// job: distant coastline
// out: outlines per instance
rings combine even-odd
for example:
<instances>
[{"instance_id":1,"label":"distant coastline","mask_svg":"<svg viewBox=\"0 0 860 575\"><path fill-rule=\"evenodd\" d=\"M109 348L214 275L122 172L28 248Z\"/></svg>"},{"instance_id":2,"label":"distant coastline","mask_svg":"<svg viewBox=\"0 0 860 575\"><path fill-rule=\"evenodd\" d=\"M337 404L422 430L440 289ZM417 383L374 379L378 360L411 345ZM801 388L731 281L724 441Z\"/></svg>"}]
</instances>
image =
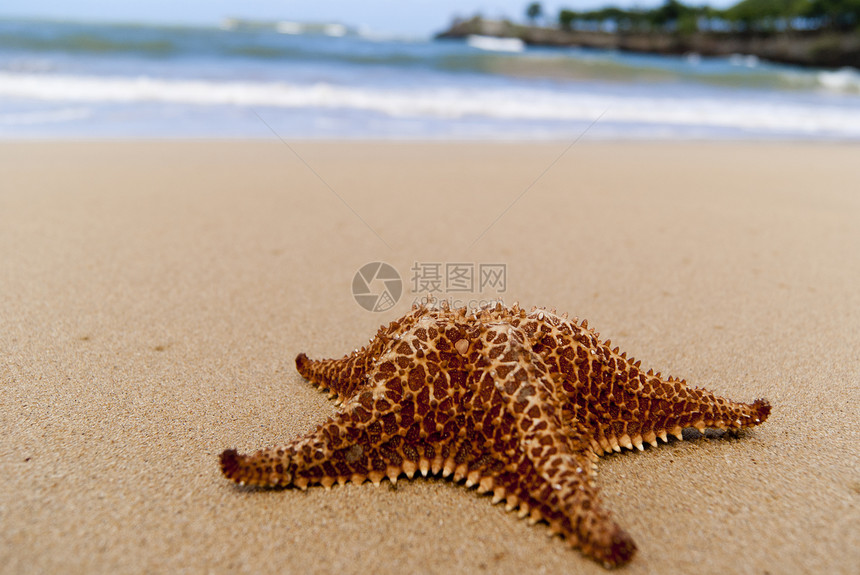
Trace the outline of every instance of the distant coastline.
<instances>
[{"instance_id":1,"label":"distant coastline","mask_svg":"<svg viewBox=\"0 0 860 575\"><path fill-rule=\"evenodd\" d=\"M836 68L847 67L860 68L860 35L855 32L824 31L740 32L697 31L688 33L659 31L643 32L621 32L566 30L560 28L518 24L505 20L490 20L476 16L470 19L453 21L449 28L435 35L435 39L464 39L475 35L499 38L515 38L531 46L580 47L666 55L695 53L704 56L730 56L734 54L747 55L774 62L812 67Z\"/></svg>"}]
</instances>

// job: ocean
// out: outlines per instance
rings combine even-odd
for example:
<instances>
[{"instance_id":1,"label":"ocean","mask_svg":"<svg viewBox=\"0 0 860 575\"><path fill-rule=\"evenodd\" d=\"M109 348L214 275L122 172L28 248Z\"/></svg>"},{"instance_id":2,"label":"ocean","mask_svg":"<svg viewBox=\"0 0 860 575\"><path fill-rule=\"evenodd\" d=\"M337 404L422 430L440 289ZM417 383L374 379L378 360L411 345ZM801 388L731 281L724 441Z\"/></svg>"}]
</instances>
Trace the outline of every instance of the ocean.
<instances>
[{"instance_id":1,"label":"ocean","mask_svg":"<svg viewBox=\"0 0 860 575\"><path fill-rule=\"evenodd\" d=\"M582 49L537 48L479 38L466 42L376 36L339 26L255 25L233 22L221 27L195 27L0 20L0 139L233 138L461 140L574 139L586 133L592 139L860 140L860 72L854 69L820 70L773 64L742 55L722 58L652 56Z\"/></svg>"}]
</instances>

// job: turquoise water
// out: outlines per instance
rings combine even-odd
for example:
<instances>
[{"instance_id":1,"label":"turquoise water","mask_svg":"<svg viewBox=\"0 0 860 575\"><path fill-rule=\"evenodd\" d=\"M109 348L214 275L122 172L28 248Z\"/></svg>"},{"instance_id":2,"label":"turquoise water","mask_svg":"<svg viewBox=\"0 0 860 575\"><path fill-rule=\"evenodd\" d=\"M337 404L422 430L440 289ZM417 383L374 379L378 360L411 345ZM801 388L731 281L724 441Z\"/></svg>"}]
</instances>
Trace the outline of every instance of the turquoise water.
<instances>
[{"instance_id":1,"label":"turquoise water","mask_svg":"<svg viewBox=\"0 0 860 575\"><path fill-rule=\"evenodd\" d=\"M514 52L481 49L464 42L369 37L341 29L300 30L295 26L244 28L205 28L39 22L0 21L0 138L272 138L272 129L283 138L392 139L572 139L588 128L589 138L656 139L860 139L860 74L855 70L811 70L765 63L742 55L725 58L647 56L580 49L525 48Z\"/></svg>"}]
</instances>

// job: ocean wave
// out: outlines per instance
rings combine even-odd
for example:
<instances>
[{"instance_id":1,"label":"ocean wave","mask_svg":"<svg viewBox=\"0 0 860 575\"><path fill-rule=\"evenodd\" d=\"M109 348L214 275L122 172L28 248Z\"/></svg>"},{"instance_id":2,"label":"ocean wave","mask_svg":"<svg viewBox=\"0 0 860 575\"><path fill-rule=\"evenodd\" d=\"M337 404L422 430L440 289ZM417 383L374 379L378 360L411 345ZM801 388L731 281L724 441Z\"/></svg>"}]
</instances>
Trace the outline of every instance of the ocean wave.
<instances>
[{"instance_id":1,"label":"ocean wave","mask_svg":"<svg viewBox=\"0 0 860 575\"><path fill-rule=\"evenodd\" d=\"M762 62L751 56L733 55L727 58L673 57L571 48L567 49L524 48L518 40L476 37L466 42L410 42L374 36L369 32L356 29L347 34L338 25L315 25L292 22L250 24L225 30L219 28L140 25L108 25L61 22L20 22L0 20L0 70L19 72L44 72L49 70L19 68L15 62L59 60L68 67L69 57L81 57L84 68L96 62L117 66L134 64L163 69L218 62L220 66L243 66L249 63L282 71L291 67L324 67L328 70L366 70L379 75L412 73L511 78L528 81L539 80L568 83L588 81L632 85L677 84L801 92L824 92L853 95L860 93L860 72L853 69L830 71L801 69Z\"/></svg>"},{"instance_id":2,"label":"ocean wave","mask_svg":"<svg viewBox=\"0 0 860 575\"><path fill-rule=\"evenodd\" d=\"M84 32L79 32L38 36L19 34L5 30L0 35L0 48L33 52L44 52L53 51L73 53L90 53L97 54L120 53L139 53L160 57L176 53L180 50L176 42L169 38L134 38L92 34Z\"/></svg>"},{"instance_id":3,"label":"ocean wave","mask_svg":"<svg viewBox=\"0 0 860 575\"><path fill-rule=\"evenodd\" d=\"M385 40L361 29L351 30L339 24L306 24L285 22L262 26L246 25L233 28L165 26L134 24L109 25L61 22L46 22L32 23L0 20L0 58L4 52L37 54L54 53L116 57L135 56L158 60L170 58L181 59L185 57L210 58L236 57L265 60L297 60L390 64L425 62L421 54L404 54L403 49L414 43L389 37ZM368 52L361 44L371 44L384 41L394 44L391 48Z\"/></svg>"},{"instance_id":4,"label":"ocean wave","mask_svg":"<svg viewBox=\"0 0 860 575\"><path fill-rule=\"evenodd\" d=\"M860 71L852 68L844 68L837 70L807 70L797 69L778 73L781 85L791 90L795 90L830 93L836 95L846 95L851 96L860 94Z\"/></svg>"},{"instance_id":5,"label":"ocean wave","mask_svg":"<svg viewBox=\"0 0 860 575\"><path fill-rule=\"evenodd\" d=\"M777 134L829 135L860 138L860 109L799 102L762 101L706 97L649 97L520 88L477 88L455 87L380 89L370 87L336 85L327 83L293 84L278 82L221 82L198 80L171 80L149 77L117 77L0 73L0 97L65 102L113 103L159 102L200 106L225 105L256 107L359 110L378 113L392 117L421 117L441 119L484 117L498 120L589 121L605 112L604 122L618 122L730 128Z\"/></svg>"},{"instance_id":6,"label":"ocean wave","mask_svg":"<svg viewBox=\"0 0 860 575\"><path fill-rule=\"evenodd\" d=\"M25 111L10 113L4 113L0 114L0 126L22 126L48 124L74 121L88 118L93 115L93 111L88 108L79 108L65 108L53 110L31 111Z\"/></svg>"},{"instance_id":7,"label":"ocean wave","mask_svg":"<svg viewBox=\"0 0 860 575\"><path fill-rule=\"evenodd\" d=\"M860 94L860 70L849 68L844 68L834 71L822 71L817 73L817 80L820 85L826 89L837 92Z\"/></svg>"},{"instance_id":8,"label":"ocean wave","mask_svg":"<svg viewBox=\"0 0 860 575\"><path fill-rule=\"evenodd\" d=\"M54 71L57 68L52 60L45 58L23 57L19 57L0 62L0 70L21 73L42 73Z\"/></svg>"},{"instance_id":9,"label":"ocean wave","mask_svg":"<svg viewBox=\"0 0 860 575\"><path fill-rule=\"evenodd\" d=\"M471 35L467 37L466 42L471 47L492 52L515 53L520 53L525 51L525 44L520 38L498 38L489 36L475 35Z\"/></svg>"}]
</instances>

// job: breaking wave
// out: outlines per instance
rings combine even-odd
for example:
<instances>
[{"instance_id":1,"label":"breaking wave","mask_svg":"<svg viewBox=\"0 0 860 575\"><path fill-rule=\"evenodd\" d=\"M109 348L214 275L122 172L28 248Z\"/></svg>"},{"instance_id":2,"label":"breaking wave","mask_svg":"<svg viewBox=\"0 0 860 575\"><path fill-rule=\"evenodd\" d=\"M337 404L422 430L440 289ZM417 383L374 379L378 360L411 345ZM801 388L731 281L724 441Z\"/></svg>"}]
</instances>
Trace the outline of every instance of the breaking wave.
<instances>
[{"instance_id":1,"label":"breaking wave","mask_svg":"<svg viewBox=\"0 0 860 575\"><path fill-rule=\"evenodd\" d=\"M333 83L293 84L282 82L227 81L168 79L151 77L97 76L0 72L0 97L71 103L121 103L154 102L205 106L226 105L233 106L366 111L387 116L446 119L481 117L504 120L590 121L604 113L603 122L614 122L731 128L755 132L856 138L860 136L860 108L843 106L768 99L758 100L739 96L735 99L687 96L678 98L518 87L464 87L380 88L338 85Z\"/></svg>"}]
</instances>

